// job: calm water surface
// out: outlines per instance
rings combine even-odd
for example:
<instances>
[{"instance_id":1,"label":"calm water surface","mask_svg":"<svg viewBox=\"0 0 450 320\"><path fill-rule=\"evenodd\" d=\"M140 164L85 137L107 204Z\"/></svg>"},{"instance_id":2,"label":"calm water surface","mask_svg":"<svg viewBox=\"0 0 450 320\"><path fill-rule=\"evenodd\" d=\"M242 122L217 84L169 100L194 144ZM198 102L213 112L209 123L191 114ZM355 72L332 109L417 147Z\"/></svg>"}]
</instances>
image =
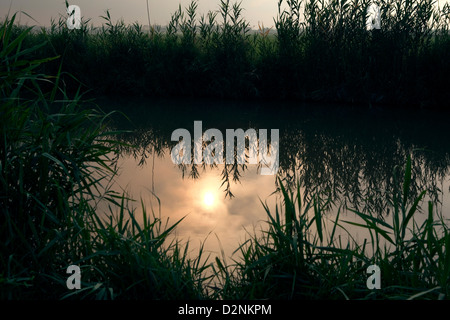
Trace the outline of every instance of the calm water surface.
<instances>
[{"instance_id":1,"label":"calm water surface","mask_svg":"<svg viewBox=\"0 0 450 320\"><path fill-rule=\"evenodd\" d=\"M193 249L206 239L205 249L216 253L223 250L228 257L248 235L264 226L267 217L261 201L273 208L280 203L275 176L260 175L258 165L174 165L169 154L177 143L171 141L172 131L183 127L194 135L194 121L202 121L203 130L217 128L225 135L226 129L272 129L279 129L279 164L278 177L293 185L300 184L303 196L308 200L314 193L332 201L327 216L331 221L338 208L351 208L389 219L389 200L393 190L401 185L401 172L408 154L412 155L413 171L412 196L418 195L423 190L428 189L427 200L437 203L437 212L449 218L449 187L450 141L448 131L448 115L429 112L384 111L377 109L364 110L349 106L310 105L274 102L244 102L205 100L137 99L101 99L96 102L106 111L121 110L129 119L116 115L113 127L132 131L119 137L124 141L134 145L136 149L122 148L119 161L120 171L117 183L135 199L143 199L148 208L153 208L157 214L173 223L184 217L176 232L180 239L189 240ZM343 216L347 220L356 219L355 214L344 210ZM360 240L367 235L360 230L354 230L356 239ZM418 214L417 221L423 220L424 214Z\"/></svg>"}]
</instances>

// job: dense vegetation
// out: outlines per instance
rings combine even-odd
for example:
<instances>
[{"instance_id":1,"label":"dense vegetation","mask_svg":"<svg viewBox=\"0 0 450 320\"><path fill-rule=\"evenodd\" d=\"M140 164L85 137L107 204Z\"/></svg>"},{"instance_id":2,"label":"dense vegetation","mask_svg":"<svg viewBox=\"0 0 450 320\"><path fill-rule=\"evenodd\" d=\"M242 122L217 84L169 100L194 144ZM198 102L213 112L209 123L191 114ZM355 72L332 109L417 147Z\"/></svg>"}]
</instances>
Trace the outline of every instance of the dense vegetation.
<instances>
[{"instance_id":1,"label":"dense vegetation","mask_svg":"<svg viewBox=\"0 0 450 320\"><path fill-rule=\"evenodd\" d=\"M357 62L351 49L347 60L340 61L336 73L305 72L308 77L329 77L327 82L312 79L304 89L303 69L336 64L322 50L337 42L320 42L322 36L346 40L357 47L345 32L338 34L339 20L323 20L327 11L316 4L307 7L311 14L305 28L301 28L296 17L296 1L290 1L291 10L281 14L277 24L279 35L276 40L263 35L252 37L245 33L247 26L240 16L239 6L227 7L228 2L222 2L223 26L210 22L200 25L198 34L193 24L195 2L190 7L187 20L176 14L167 33L143 34L138 27L108 24L100 33L89 33L86 28L72 32L60 27L36 34L29 28L15 27L13 17L1 23L0 72L0 299L49 299L72 298L103 299L233 299L402 298L449 298L450 236L446 220L435 212L433 202L426 203L427 218L421 225L416 222L415 215L422 203L425 191L411 199L412 160L408 157L394 191L387 196L391 214L387 220L355 210L362 222L359 226L370 231L371 241L361 243L336 236L337 228L345 230L346 223L337 216L330 224L325 213L329 207L328 199L321 194L313 194L305 201L300 194L300 182L294 189L279 180L280 205L272 209L262 203L261 209L267 211L267 224L262 233L253 234L237 249L238 254L230 265L223 258L206 256L201 247L193 259L187 243L168 237L180 221L169 224L162 221L157 212L148 212L143 204L111 191L110 186L117 172L115 165L121 144L107 128L108 116L82 102L82 95L74 89L77 77L86 85L105 92L122 88L124 93L173 94L204 94L268 95L270 85L262 81L284 65L286 73L269 83L286 96L326 90L338 83L351 81ZM418 59L437 50L443 56L448 53L435 44L447 41L447 33L435 33L432 41L408 35L392 42L402 52L412 39L422 39L427 44L418 51L407 50L409 59ZM365 269L374 263L380 266L383 277L382 289L374 291L367 289ZM82 266L82 290L70 291L66 287L67 267L73 264ZM405 80L397 74L377 73L370 76L361 84L363 88L385 76L401 83ZM398 30L388 28L379 36L386 41ZM326 21L337 32L321 34ZM249 66L258 66L262 78L248 72ZM406 61L401 65L402 75L413 72ZM432 59L432 63L443 63L437 72L444 72L447 61ZM136 204L143 207L143 217L135 217ZM372 36L360 30L367 46ZM426 73L413 78L428 81ZM390 65L390 58L385 57L379 63ZM319 31L312 21L321 21ZM342 6L343 12L355 6ZM322 62L321 54L330 59ZM274 64L266 63L275 56ZM288 61L297 63L287 68ZM287 49L288 45L300 50Z\"/></svg>"},{"instance_id":2,"label":"dense vegetation","mask_svg":"<svg viewBox=\"0 0 450 320\"><path fill-rule=\"evenodd\" d=\"M381 30L366 31L368 0L340 0L323 1L279 0L274 32L261 26L258 32L252 31L243 15L243 8L237 3L233 4L228 0L221 0L218 10L201 16L197 12L197 2L193 0L187 8L176 10L166 28L153 28L147 33L140 24L126 25L122 21L114 22L109 12L104 15L105 23L101 28L93 28L85 21L80 30L69 30L64 19L53 21L50 29L32 33L24 43L25 47L46 42L35 54L39 57L62 56L62 71L77 77L88 89L95 89L97 93L158 96L180 96L240 98L253 99L257 98L313 100L368 104L382 103L406 107L447 107L450 96L447 76L450 72L450 12L448 4L441 8L433 0L379 0L381 11ZM60 66L60 60L45 65L42 72L55 75ZM67 76L64 83L72 90L79 87Z\"/></svg>"}]
</instances>

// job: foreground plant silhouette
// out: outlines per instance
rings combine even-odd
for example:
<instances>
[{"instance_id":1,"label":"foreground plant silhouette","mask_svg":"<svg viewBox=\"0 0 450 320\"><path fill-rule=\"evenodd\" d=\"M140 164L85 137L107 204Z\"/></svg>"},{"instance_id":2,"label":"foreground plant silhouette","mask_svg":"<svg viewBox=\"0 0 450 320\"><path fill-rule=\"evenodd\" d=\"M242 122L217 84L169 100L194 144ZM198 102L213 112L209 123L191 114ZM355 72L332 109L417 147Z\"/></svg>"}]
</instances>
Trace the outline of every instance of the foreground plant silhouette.
<instances>
[{"instance_id":1,"label":"foreground plant silhouette","mask_svg":"<svg viewBox=\"0 0 450 320\"><path fill-rule=\"evenodd\" d=\"M415 218L425 191L413 200L408 198L411 176L411 159L407 158L402 187L392 195L392 210L385 220L376 213L366 214L347 208L340 208L335 216L329 217L327 213L331 200L315 195L306 203L300 193L299 183L293 190L279 180L282 203L273 210L264 205L268 217L267 228L262 228L260 233L249 234L249 238L238 248L239 258L235 259L233 264L225 265L224 260L217 260L216 274L220 281L220 296L226 299L403 299L428 298L437 299L448 298L450 267L450 237L447 220L435 214L433 203L429 202L427 217L421 225ZM366 285L367 277L366 270L371 265L379 265L381 273L382 285L381 290L369 290ZM357 242L348 228L349 224L369 230L370 238ZM355 213L362 222L345 220L341 217L343 211Z\"/></svg>"}]
</instances>

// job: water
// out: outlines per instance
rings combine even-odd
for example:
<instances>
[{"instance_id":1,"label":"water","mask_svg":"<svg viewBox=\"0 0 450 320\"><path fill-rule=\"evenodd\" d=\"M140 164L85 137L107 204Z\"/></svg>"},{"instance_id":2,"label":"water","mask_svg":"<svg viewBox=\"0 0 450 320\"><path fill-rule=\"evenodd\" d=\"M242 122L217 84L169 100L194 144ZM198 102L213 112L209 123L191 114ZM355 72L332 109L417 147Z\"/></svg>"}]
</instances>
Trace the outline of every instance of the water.
<instances>
[{"instance_id":1,"label":"water","mask_svg":"<svg viewBox=\"0 0 450 320\"><path fill-rule=\"evenodd\" d=\"M413 176L411 198L428 189L427 199L437 203L437 211L447 217L450 206L449 189L450 144L447 118L446 114L421 111L409 112L398 110L385 111L378 109L363 110L357 107L267 102L242 102L206 100L148 99L138 98L134 99L101 99L97 102L105 111L120 110L128 116L130 121L119 115L115 116L114 127L132 131L119 137L125 142L138 146L137 150L123 147L119 161L120 171L117 183L136 199L142 198L147 206L172 223L185 218L175 231L180 239L189 240L193 249L206 239L205 249L215 253L223 252L228 257L251 234L263 227L267 217L261 202L266 202L271 209L280 203L275 175L260 175L258 165L175 165L169 155L176 142L170 141L174 129L185 128L194 135L194 121L202 121L203 129L217 128L225 135L226 129L279 129L279 165L278 176L293 185L300 182L302 195L307 198L317 193L330 200L330 221L337 208L351 208L389 219L390 195L393 189L401 185L401 169L405 166L407 155L412 154ZM345 220L356 219L355 214L344 210ZM367 235L360 230L355 230L355 237L361 239Z\"/></svg>"}]
</instances>

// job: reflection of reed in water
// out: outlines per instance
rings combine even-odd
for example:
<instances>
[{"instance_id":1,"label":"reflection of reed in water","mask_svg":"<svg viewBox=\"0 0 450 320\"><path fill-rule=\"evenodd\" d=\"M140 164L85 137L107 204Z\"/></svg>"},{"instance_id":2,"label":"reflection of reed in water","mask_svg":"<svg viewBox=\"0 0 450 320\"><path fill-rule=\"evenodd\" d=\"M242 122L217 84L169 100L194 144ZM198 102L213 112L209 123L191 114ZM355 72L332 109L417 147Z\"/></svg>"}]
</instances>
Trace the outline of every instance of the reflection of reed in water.
<instances>
[{"instance_id":1,"label":"reflection of reed in water","mask_svg":"<svg viewBox=\"0 0 450 320\"><path fill-rule=\"evenodd\" d=\"M408 124L395 123L396 127L383 118L369 118L370 122L363 116L359 119L337 119L333 115L303 116L300 120L289 113L278 112L276 120L267 113L253 115L249 109L249 117L260 118L257 124L246 126L255 128L274 127L280 128L279 146L279 167L278 176L290 184L299 184L306 189L303 195L305 200L318 193L330 198L337 205L347 206L380 214L387 212L392 193L401 187L399 176L408 156L412 154L412 167L411 198L417 197L422 190L428 190L427 195L437 204L442 193L442 182L449 174L450 159L446 142L437 143L435 137L443 134L436 124L433 131L420 130L420 126L412 121L404 121ZM155 152L159 156L165 156L170 161L170 151L177 142L170 141L173 126L164 121L157 121L121 137L126 142L140 147L136 149L123 149L124 154L131 154L140 159L140 164L145 165L147 157ZM182 177L197 179L201 178L201 171L221 167L222 186L227 197L233 197L231 188L232 182L238 182L248 169L250 152L248 139L245 141L245 163L218 164L178 164ZM223 112L222 118L233 119L234 113ZM239 151L234 144L234 158L239 157ZM421 126L431 128L424 119ZM220 121L220 116L216 116L214 124ZM185 117L188 124L187 115L180 114L179 117ZM204 142L203 149L209 145Z\"/></svg>"}]
</instances>

